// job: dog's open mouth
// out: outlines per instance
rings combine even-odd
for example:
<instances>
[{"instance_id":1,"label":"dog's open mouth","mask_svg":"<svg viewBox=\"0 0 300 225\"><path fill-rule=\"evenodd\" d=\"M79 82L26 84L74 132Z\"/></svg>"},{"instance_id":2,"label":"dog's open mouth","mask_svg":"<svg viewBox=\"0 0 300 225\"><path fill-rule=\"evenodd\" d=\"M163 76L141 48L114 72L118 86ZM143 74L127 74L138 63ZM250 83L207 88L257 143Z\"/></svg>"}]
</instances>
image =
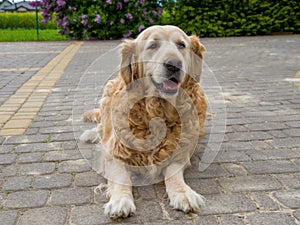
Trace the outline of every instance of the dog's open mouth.
<instances>
[{"instance_id":1,"label":"dog's open mouth","mask_svg":"<svg viewBox=\"0 0 300 225\"><path fill-rule=\"evenodd\" d=\"M162 83L159 83L155 82L152 78L152 81L155 85L157 89L163 93L170 95L173 95L177 93L179 88L180 83L176 78L172 77L172 78L164 80Z\"/></svg>"}]
</instances>

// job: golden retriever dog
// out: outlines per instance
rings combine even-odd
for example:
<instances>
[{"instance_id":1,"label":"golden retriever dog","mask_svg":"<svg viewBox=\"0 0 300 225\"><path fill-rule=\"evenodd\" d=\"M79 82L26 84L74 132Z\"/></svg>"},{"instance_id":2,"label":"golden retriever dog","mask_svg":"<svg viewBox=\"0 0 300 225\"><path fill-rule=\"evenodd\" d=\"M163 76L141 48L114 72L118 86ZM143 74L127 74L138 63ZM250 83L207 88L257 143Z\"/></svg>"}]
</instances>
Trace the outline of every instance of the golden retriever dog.
<instances>
[{"instance_id":1,"label":"golden retriever dog","mask_svg":"<svg viewBox=\"0 0 300 225\"><path fill-rule=\"evenodd\" d=\"M136 211L132 190L132 186L149 184L158 177L163 177L171 206L184 212L197 211L204 203L204 198L189 187L184 180L184 170L190 163L190 159L198 143L198 138L203 134L204 124L206 116L207 104L200 82L202 67L202 59L205 48L200 42L199 38L195 36L188 36L178 27L168 25L166 26L153 26L145 30L135 40L127 40L122 43L120 52L121 58L119 74L105 85L99 108L83 114L83 120L97 122L97 127L82 134L81 140L87 142L95 142L99 140L103 147L101 159L101 172L108 181L106 185L106 195L109 200L104 206L105 214L111 218L128 217ZM136 182L140 178L140 183Z\"/></svg>"}]
</instances>

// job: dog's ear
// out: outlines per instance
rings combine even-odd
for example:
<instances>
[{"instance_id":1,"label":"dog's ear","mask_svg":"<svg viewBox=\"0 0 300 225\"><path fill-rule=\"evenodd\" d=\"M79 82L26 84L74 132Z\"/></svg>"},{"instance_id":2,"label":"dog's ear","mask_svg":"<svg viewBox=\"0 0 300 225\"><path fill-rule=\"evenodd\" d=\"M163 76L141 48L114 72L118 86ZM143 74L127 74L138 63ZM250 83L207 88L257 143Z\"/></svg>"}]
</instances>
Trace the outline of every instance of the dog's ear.
<instances>
[{"instance_id":1,"label":"dog's ear","mask_svg":"<svg viewBox=\"0 0 300 225\"><path fill-rule=\"evenodd\" d=\"M203 54L206 50L206 48L202 44L197 36L193 35L188 38L190 38L191 54L191 67L190 75L198 82L200 81L202 70L202 64Z\"/></svg>"},{"instance_id":2,"label":"dog's ear","mask_svg":"<svg viewBox=\"0 0 300 225\"><path fill-rule=\"evenodd\" d=\"M206 48L204 46L200 41L200 40L197 36L193 35L191 36L190 37L191 45L191 49L196 55L202 59L203 58L203 54L206 50Z\"/></svg>"},{"instance_id":3,"label":"dog's ear","mask_svg":"<svg viewBox=\"0 0 300 225\"><path fill-rule=\"evenodd\" d=\"M121 62L120 69L121 75L126 85L133 81L137 76L137 71L135 59L135 41L133 40L127 40L122 44L121 55Z\"/></svg>"}]
</instances>

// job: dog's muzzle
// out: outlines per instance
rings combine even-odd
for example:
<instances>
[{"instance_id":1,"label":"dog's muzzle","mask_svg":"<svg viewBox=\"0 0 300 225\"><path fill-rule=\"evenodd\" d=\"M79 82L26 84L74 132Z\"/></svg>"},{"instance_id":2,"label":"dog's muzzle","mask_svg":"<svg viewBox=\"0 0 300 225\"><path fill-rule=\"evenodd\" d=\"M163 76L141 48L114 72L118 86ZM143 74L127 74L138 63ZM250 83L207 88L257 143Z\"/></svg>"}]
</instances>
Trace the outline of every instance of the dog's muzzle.
<instances>
[{"instance_id":1,"label":"dog's muzzle","mask_svg":"<svg viewBox=\"0 0 300 225\"><path fill-rule=\"evenodd\" d=\"M182 66L182 61L176 57L172 56L171 56L164 61L163 66L165 71L164 80L160 83L155 82L152 78L152 81L156 87L158 89L163 93L169 95L173 95L177 94L180 84L181 80Z\"/></svg>"}]
</instances>

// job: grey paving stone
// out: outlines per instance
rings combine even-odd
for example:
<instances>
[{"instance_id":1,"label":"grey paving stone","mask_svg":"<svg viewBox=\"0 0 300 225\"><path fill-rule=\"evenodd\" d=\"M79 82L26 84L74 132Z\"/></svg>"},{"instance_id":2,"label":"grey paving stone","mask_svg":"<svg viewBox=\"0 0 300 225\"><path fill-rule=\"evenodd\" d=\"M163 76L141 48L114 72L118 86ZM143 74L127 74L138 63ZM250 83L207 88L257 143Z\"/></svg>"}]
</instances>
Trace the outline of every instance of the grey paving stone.
<instances>
[{"instance_id":1,"label":"grey paving stone","mask_svg":"<svg viewBox=\"0 0 300 225\"><path fill-rule=\"evenodd\" d=\"M35 152L31 153L24 153L19 155L17 159L17 162L20 163L29 163L38 162L40 161L42 157L42 153L38 152Z\"/></svg>"},{"instance_id":2,"label":"grey paving stone","mask_svg":"<svg viewBox=\"0 0 300 225\"><path fill-rule=\"evenodd\" d=\"M264 174L281 173L296 172L300 171L300 168L290 161L286 160L270 160L266 161L259 161L243 162L242 165L250 172L248 173L257 174Z\"/></svg>"},{"instance_id":3,"label":"grey paving stone","mask_svg":"<svg viewBox=\"0 0 300 225\"><path fill-rule=\"evenodd\" d=\"M91 203L92 198L92 194L91 189L87 188L69 188L65 189L53 190L49 201L51 205L71 205L86 204Z\"/></svg>"},{"instance_id":4,"label":"grey paving stone","mask_svg":"<svg viewBox=\"0 0 300 225\"><path fill-rule=\"evenodd\" d=\"M38 189L42 189L61 188L68 187L71 185L73 177L71 174L66 174L52 174L40 176L38 176L35 178L34 187Z\"/></svg>"},{"instance_id":5,"label":"grey paving stone","mask_svg":"<svg viewBox=\"0 0 300 225\"><path fill-rule=\"evenodd\" d=\"M136 217L140 219L144 222L149 222L157 220L163 219L163 214L160 206L158 202L154 200L146 200L139 202L137 200L136 205L137 209L136 213ZM149 210L150 209L152 210Z\"/></svg>"},{"instance_id":6,"label":"grey paving stone","mask_svg":"<svg viewBox=\"0 0 300 225\"><path fill-rule=\"evenodd\" d=\"M72 209L70 218L70 222L71 224L82 225L94 225L110 223L111 221L110 219L105 216L103 207L99 205L89 205L85 206L77 206Z\"/></svg>"},{"instance_id":7,"label":"grey paving stone","mask_svg":"<svg viewBox=\"0 0 300 225\"><path fill-rule=\"evenodd\" d=\"M238 163L227 163L223 165L226 170L232 175L237 177L240 176L247 176L248 174L248 173L244 167Z\"/></svg>"},{"instance_id":8,"label":"grey paving stone","mask_svg":"<svg viewBox=\"0 0 300 225\"><path fill-rule=\"evenodd\" d=\"M277 146L275 147L279 149L285 147L291 148L295 148L299 147L300 143L300 139L296 137L290 137L286 138L281 138L273 139L272 144L272 145Z\"/></svg>"},{"instance_id":9,"label":"grey paving stone","mask_svg":"<svg viewBox=\"0 0 300 225\"><path fill-rule=\"evenodd\" d=\"M10 153L14 150L15 146L16 145L1 145L1 153L6 154L6 153Z\"/></svg>"},{"instance_id":10,"label":"grey paving stone","mask_svg":"<svg viewBox=\"0 0 300 225\"><path fill-rule=\"evenodd\" d=\"M2 193L0 193L0 206L1 208L4 203L6 199L6 194Z\"/></svg>"},{"instance_id":11,"label":"grey paving stone","mask_svg":"<svg viewBox=\"0 0 300 225\"><path fill-rule=\"evenodd\" d=\"M248 132L230 133L229 132L228 137L230 140L237 141L245 141L258 140L262 140L271 139L272 137L272 136L265 132L261 131L254 131L252 132Z\"/></svg>"},{"instance_id":12,"label":"grey paving stone","mask_svg":"<svg viewBox=\"0 0 300 225\"><path fill-rule=\"evenodd\" d=\"M55 163L32 163L30 164L25 164L21 165L20 173L23 175L33 175L48 174L52 173L55 169L56 168Z\"/></svg>"},{"instance_id":13,"label":"grey paving stone","mask_svg":"<svg viewBox=\"0 0 300 225\"><path fill-rule=\"evenodd\" d=\"M256 175L252 176L244 176L240 177L224 178L220 178L219 181L220 185L226 190L230 192L242 192L261 191L274 190L281 189L281 185L280 184L277 180L270 176L261 175Z\"/></svg>"},{"instance_id":14,"label":"grey paving stone","mask_svg":"<svg viewBox=\"0 0 300 225\"><path fill-rule=\"evenodd\" d=\"M0 154L0 165L9 165L13 163L16 159L16 154Z\"/></svg>"},{"instance_id":15,"label":"grey paving stone","mask_svg":"<svg viewBox=\"0 0 300 225\"><path fill-rule=\"evenodd\" d=\"M284 213L278 212L268 212L270 213L266 213L252 214L248 216L247 217L247 218L250 222L251 225L292 225L296 225L293 218L288 215Z\"/></svg>"},{"instance_id":16,"label":"grey paving stone","mask_svg":"<svg viewBox=\"0 0 300 225\"><path fill-rule=\"evenodd\" d=\"M164 220L157 222L146 222L145 225L170 225L168 224L177 225L190 225L194 224L193 221L185 219L180 219L182 220ZM200 225L202 225L201 223Z\"/></svg>"},{"instance_id":17,"label":"grey paving stone","mask_svg":"<svg viewBox=\"0 0 300 225\"><path fill-rule=\"evenodd\" d=\"M222 168L219 164L214 163L210 165L209 166L205 171L201 172L198 169L198 164L194 166L188 168L185 172L185 177L188 178L211 178L227 176L228 174L228 172Z\"/></svg>"},{"instance_id":18,"label":"grey paving stone","mask_svg":"<svg viewBox=\"0 0 300 225\"><path fill-rule=\"evenodd\" d=\"M222 145L222 149L224 149L230 151L237 150L235 151L249 150L253 149L253 144L252 146L251 142L247 141L232 141L228 142L223 142Z\"/></svg>"},{"instance_id":19,"label":"grey paving stone","mask_svg":"<svg viewBox=\"0 0 300 225\"><path fill-rule=\"evenodd\" d=\"M79 151L77 150L64 150L62 151L53 151L45 153L44 158L45 161L62 161L67 160L82 159L83 157Z\"/></svg>"},{"instance_id":20,"label":"grey paving stone","mask_svg":"<svg viewBox=\"0 0 300 225\"><path fill-rule=\"evenodd\" d=\"M297 210L293 212L294 217L299 221L300 221L300 210Z\"/></svg>"},{"instance_id":21,"label":"grey paving stone","mask_svg":"<svg viewBox=\"0 0 300 225\"><path fill-rule=\"evenodd\" d=\"M246 151L236 151L224 150L220 152L219 152L215 160L213 161L218 162L236 162L249 161L252 159L244 152Z\"/></svg>"},{"instance_id":22,"label":"grey paving stone","mask_svg":"<svg viewBox=\"0 0 300 225\"><path fill-rule=\"evenodd\" d=\"M136 187L136 189L138 193L139 198L145 199L146 200L151 199L155 199L157 197L154 185L150 185L146 186Z\"/></svg>"},{"instance_id":23,"label":"grey paving stone","mask_svg":"<svg viewBox=\"0 0 300 225\"><path fill-rule=\"evenodd\" d=\"M58 171L61 173L65 173L80 172L86 172L90 170L91 170L91 168L88 161L84 159L78 159L80 160L75 160L65 161L61 162L58 167Z\"/></svg>"},{"instance_id":24,"label":"grey paving stone","mask_svg":"<svg viewBox=\"0 0 300 225\"><path fill-rule=\"evenodd\" d=\"M281 203L286 206L290 208L294 208L295 209L300 208L300 191L299 189L297 190L284 190L275 192L274 195L279 201Z\"/></svg>"},{"instance_id":25,"label":"grey paving stone","mask_svg":"<svg viewBox=\"0 0 300 225\"><path fill-rule=\"evenodd\" d=\"M48 135L36 134L38 135L34 135L18 136L14 136L10 137L7 141L8 144L28 144L35 143L39 144L41 143L45 143L46 141L49 137L49 135Z\"/></svg>"},{"instance_id":26,"label":"grey paving stone","mask_svg":"<svg viewBox=\"0 0 300 225\"><path fill-rule=\"evenodd\" d=\"M203 195L214 194L220 194L220 192L219 187L214 179L186 179L186 183L194 190L198 193Z\"/></svg>"},{"instance_id":27,"label":"grey paving stone","mask_svg":"<svg viewBox=\"0 0 300 225\"><path fill-rule=\"evenodd\" d=\"M13 225L17 224L18 216L19 215L18 211L14 211L10 210L8 211L0 211L0 218L1 224L6 225Z\"/></svg>"},{"instance_id":28,"label":"grey paving stone","mask_svg":"<svg viewBox=\"0 0 300 225\"><path fill-rule=\"evenodd\" d=\"M299 190L300 186L300 173L294 173L290 174L278 174L274 176L282 183L286 186L290 188L296 189L298 188Z\"/></svg>"},{"instance_id":29,"label":"grey paving stone","mask_svg":"<svg viewBox=\"0 0 300 225\"><path fill-rule=\"evenodd\" d=\"M61 149L64 150L78 150L78 146L76 141L69 141L61 143Z\"/></svg>"},{"instance_id":30,"label":"grey paving stone","mask_svg":"<svg viewBox=\"0 0 300 225\"><path fill-rule=\"evenodd\" d=\"M203 215L221 214L228 213L232 214L233 213L249 212L253 211L257 208L256 207L252 201L247 197L245 195L239 194L228 194L224 195L211 195L205 196L206 200L206 204L201 213Z\"/></svg>"},{"instance_id":31,"label":"grey paving stone","mask_svg":"<svg viewBox=\"0 0 300 225\"><path fill-rule=\"evenodd\" d=\"M50 127L40 128L39 132L42 134L49 134L58 133L73 132L73 130L72 126L66 126L58 127L60 126L56 126L54 127Z\"/></svg>"},{"instance_id":32,"label":"grey paving stone","mask_svg":"<svg viewBox=\"0 0 300 225\"><path fill-rule=\"evenodd\" d=\"M274 122L266 122L264 123L250 124L246 124L246 127L251 130L254 131L262 131L275 130L279 130L287 128L287 127L284 123Z\"/></svg>"},{"instance_id":33,"label":"grey paving stone","mask_svg":"<svg viewBox=\"0 0 300 225\"><path fill-rule=\"evenodd\" d=\"M291 161L295 162L298 166L299 165L300 167L300 159L298 158ZM299 150L298 149L298 151L299 151Z\"/></svg>"},{"instance_id":34,"label":"grey paving stone","mask_svg":"<svg viewBox=\"0 0 300 225\"><path fill-rule=\"evenodd\" d=\"M290 121L286 122L287 125L294 128L300 128L300 122L298 121L293 121L289 122Z\"/></svg>"},{"instance_id":35,"label":"grey paving stone","mask_svg":"<svg viewBox=\"0 0 300 225\"><path fill-rule=\"evenodd\" d=\"M245 126L243 125L234 125L230 127L226 127L226 130L228 133L231 127L233 130L232 132L246 132L250 130ZM228 117L229 116L231 115L227 115L227 119Z\"/></svg>"},{"instance_id":36,"label":"grey paving stone","mask_svg":"<svg viewBox=\"0 0 300 225\"><path fill-rule=\"evenodd\" d=\"M273 200L268 194L259 192L254 192L256 193L252 193L251 195L253 199L256 203L258 206L259 210L268 211L272 211L279 210L279 206L278 203Z\"/></svg>"},{"instance_id":37,"label":"grey paving stone","mask_svg":"<svg viewBox=\"0 0 300 225\"><path fill-rule=\"evenodd\" d=\"M28 135L34 135L38 134L39 130L38 128L34 128L30 127L26 129L25 134Z\"/></svg>"},{"instance_id":38,"label":"grey paving stone","mask_svg":"<svg viewBox=\"0 0 300 225\"><path fill-rule=\"evenodd\" d=\"M32 224L39 225L63 225L66 223L67 217L67 209L61 208L52 207L50 208L43 208L31 209L23 213L23 214L20 220L20 225L34 225Z\"/></svg>"},{"instance_id":39,"label":"grey paving stone","mask_svg":"<svg viewBox=\"0 0 300 225\"><path fill-rule=\"evenodd\" d=\"M21 144L17 146L15 152L19 153L28 152L41 152L54 151L60 149L61 144L59 143L29 143L27 144Z\"/></svg>"},{"instance_id":40,"label":"grey paving stone","mask_svg":"<svg viewBox=\"0 0 300 225\"><path fill-rule=\"evenodd\" d=\"M76 174L75 179L75 185L78 186L96 186L100 184L101 183L105 182L105 179L100 175L93 171L89 172L80 173Z\"/></svg>"},{"instance_id":41,"label":"grey paving stone","mask_svg":"<svg viewBox=\"0 0 300 225\"><path fill-rule=\"evenodd\" d=\"M48 192L39 190L40 191L22 191L10 193L7 198L7 200L4 205L5 208L16 209L20 208L39 207L43 206L46 204L48 197Z\"/></svg>"},{"instance_id":42,"label":"grey paving stone","mask_svg":"<svg viewBox=\"0 0 300 225\"><path fill-rule=\"evenodd\" d=\"M193 222L198 225L217 225L219 224L217 220L214 216L198 216L198 218L194 219L194 221Z\"/></svg>"},{"instance_id":43,"label":"grey paving stone","mask_svg":"<svg viewBox=\"0 0 300 225\"><path fill-rule=\"evenodd\" d=\"M288 135L290 137L300 137L300 128L289 128L291 129L287 129L281 130Z\"/></svg>"},{"instance_id":44,"label":"grey paving stone","mask_svg":"<svg viewBox=\"0 0 300 225\"><path fill-rule=\"evenodd\" d=\"M25 190L31 187L31 186L33 179L32 177L28 176L22 176L20 177L11 177L7 178L3 185L2 189L6 191L10 191Z\"/></svg>"},{"instance_id":45,"label":"grey paving stone","mask_svg":"<svg viewBox=\"0 0 300 225\"><path fill-rule=\"evenodd\" d=\"M245 152L253 159L256 160L263 160L282 159L291 159L297 157L298 151L293 149L283 148L282 149L264 150L256 150L258 151L250 150Z\"/></svg>"},{"instance_id":46,"label":"grey paving stone","mask_svg":"<svg viewBox=\"0 0 300 225\"><path fill-rule=\"evenodd\" d=\"M221 224L224 225L243 225L245 224L243 218L240 216L228 214L229 215L222 215L221 218Z\"/></svg>"},{"instance_id":47,"label":"grey paving stone","mask_svg":"<svg viewBox=\"0 0 300 225\"><path fill-rule=\"evenodd\" d=\"M13 165L4 166L2 169L2 176L5 177L14 176L18 174L20 167L20 166L16 164L11 164Z\"/></svg>"},{"instance_id":48,"label":"grey paving stone","mask_svg":"<svg viewBox=\"0 0 300 225\"><path fill-rule=\"evenodd\" d=\"M51 140L55 142L58 141L56 142L67 141L73 141L75 137L74 138L74 133L72 132L67 133L55 134L51 135Z\"/></svg>"},{"instance_id":49,"label":"grey paving stone","mask_svg":"<svg viewBox=\"0 0 300 225\"><path fill-rule=\"evenodd\" d=\"M273 150L274 148L273 146L269 144L270 140L254 140L250 142L252 146L253 146L255 150Z\"/></svg>"},{"instance_id":50,"label":"grey paving stone","mask_svg":"<svg viewBox=\"0 0 300 225\"><path fill-rule=\"evenodd\" d=\"M267 132L269 133L269 134L276 138L286 138L289 136L280 130L271 130Z\"/></svg>"}]
</instances>

